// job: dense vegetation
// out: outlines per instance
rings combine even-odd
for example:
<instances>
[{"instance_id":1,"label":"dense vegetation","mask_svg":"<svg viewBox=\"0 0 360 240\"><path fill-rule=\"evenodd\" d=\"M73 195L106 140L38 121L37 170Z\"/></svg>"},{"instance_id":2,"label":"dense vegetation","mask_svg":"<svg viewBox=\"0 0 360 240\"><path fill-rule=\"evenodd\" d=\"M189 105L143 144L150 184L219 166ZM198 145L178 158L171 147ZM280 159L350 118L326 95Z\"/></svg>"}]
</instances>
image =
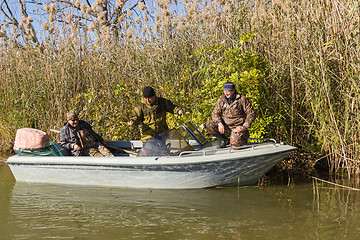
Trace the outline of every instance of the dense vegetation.
<instances>
[{"instance_id":1,"label":"dense vegetation","mask_svg":"<svg viewBox=\"0 0 360 240\"><path fill-rule=\"evenodd\" d=\"M108 140L139 138L138 129L130 129L127 122L133 106L141 99L140 90L147 85L153 86L159 94L184 107L187 113L184 117L169 116L169 125L173 127L190 119L198 126L209 119L216 100L221 93L223 83L229 80L236 82L239 92L249 97L257 109L258 117L251 130L252 137L270 137L298 146L302 152L312 152L328 157L331 171L344 170L350 174L358 172L360 145L360 126L359 35L359 1L331 0L215 1L196 0L173 1L169 0L139 1L113 1L98 0L90 5L86 2L56 1L45 4L38 2L38 6L43 15L43 31L36 30L32 17L22 12L21 21L15 22L8 13L1 25L0 76L0 128L2 149L11 149L17 128L26 127L38 128L48 132L55 141L58 136L48 130L60 128L68 110L78 110L82 118L88 121ZM295 158L283 164L287 167L299 165L311 168L318 159ZM2 12L7 13L6 6L2 4Z\"/></svg>"}]
</instances>

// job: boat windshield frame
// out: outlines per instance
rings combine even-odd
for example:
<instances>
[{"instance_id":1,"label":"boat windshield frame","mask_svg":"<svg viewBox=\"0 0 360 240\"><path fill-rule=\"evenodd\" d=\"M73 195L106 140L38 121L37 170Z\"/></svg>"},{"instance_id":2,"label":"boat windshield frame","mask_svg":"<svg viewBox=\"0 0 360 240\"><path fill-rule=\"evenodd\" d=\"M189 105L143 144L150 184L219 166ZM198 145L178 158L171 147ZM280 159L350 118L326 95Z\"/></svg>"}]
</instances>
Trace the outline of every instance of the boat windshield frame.
<instances>
[{"instance_id":1,"label":"boat windshield frame","mask_svg":"<svg viewBox=\"0 0 360 240\"><path fill-rule=\"evenodd\" d=\"M199 129L195 127L195 125L190 121L187 122L182 124L178 127L176 129L178 130L182 128L183 129L187 132L186 136L183 136L185 140L187 140L189 143L189 137L190 137L196 141L198 145L202 146L207 142L208 142L207 138L203 135Z\"/></svg>"}]
</instances>

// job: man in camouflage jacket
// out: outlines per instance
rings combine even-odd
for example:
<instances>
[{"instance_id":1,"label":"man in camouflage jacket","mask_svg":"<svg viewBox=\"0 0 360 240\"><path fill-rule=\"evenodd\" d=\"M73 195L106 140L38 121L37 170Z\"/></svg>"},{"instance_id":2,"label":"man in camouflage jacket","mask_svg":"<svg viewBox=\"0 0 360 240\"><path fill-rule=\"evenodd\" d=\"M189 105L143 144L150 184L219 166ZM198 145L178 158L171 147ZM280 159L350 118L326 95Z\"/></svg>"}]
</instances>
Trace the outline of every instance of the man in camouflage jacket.
<instances>
[{"instance_id":1,"label":"man in camouflage jacket","mask_svg":"<svg viewBox=\"0 0 360 240\"><path fill-rule=\"evenodd\" d=\"M156 97L154 89L148 86L143 89L143 99L139 105L134 108L133 113L130 119L129 124L131 126L137 125L141 125L140 131L141 133L141 141L144 142L148 139L169 130L168 126L166 122L166 114L169 113L183 115L183 110L179 107L173 104L170 100L160 97Z\"/></svg>"},{"instance_id":2,"label":"man in camouflage jacket","mask_svg":"<svg viewBox=\"0 0 360 240\"><path fill-rule=\"evenodd\" d=\"M94 132L90 124L82 120L79 120L78 115L73 111L67 112L67 119L64 123L64 126L60 130L60 141L61 145L64 149L68 149L72 155L77 156L114 156L104 145L107 143L101 136Z\"/></svg>"},{"instance_id":3,"label":"man in camouflage jacket","mask_svg":"<svg viewBox=\"0 0 360 240\"><path fill-rule=\"evenodd\" d=\"M219 98L213 111L212 116L212 120L205 123L205 127L208 132L216 137L219 141L218 147L221 148L225 147L230 142L230 147L236 147L241 146L246 144L249 136L248 128L250 127L256 116L256 113L249 99L244 96L240 94L236 91L235 86L232 82L228 82L224 84L223 91L224 89L224 95ZM230 141L228 139L225 135L230 135Z\"/></svg>"}]
</instances>

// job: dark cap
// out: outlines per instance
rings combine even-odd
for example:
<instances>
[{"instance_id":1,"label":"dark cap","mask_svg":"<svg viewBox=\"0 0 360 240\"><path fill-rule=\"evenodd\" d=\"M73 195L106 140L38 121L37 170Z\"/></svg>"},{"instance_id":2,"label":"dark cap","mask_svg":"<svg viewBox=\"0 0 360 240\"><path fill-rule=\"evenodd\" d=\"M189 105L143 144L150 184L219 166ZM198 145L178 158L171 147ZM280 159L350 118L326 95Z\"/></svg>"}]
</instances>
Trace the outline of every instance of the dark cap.
<instances>
[{"instance_id":1,"label":"dark cap","mask_svg":"<svg viewBox=\"0 0 360 240\"><path fill-rule=\"evenodd\" d=\"M229 81L225 83L223 87L223 90L226 91L233 91L237 90L235 88L235 84L232 82Z\"/></svg>"},{"instance_id":2,"label":"dark cap","mask_svg":"<svg viewBox=\"0 0 360 240\"><path fill-rule=\"evenodd\" d=\"M153 96L155 96L155 92L153 88L149 86L148 86L144 88L143 91L143 97L145 98L149 98Z\"/></svg>"}]
</instances>

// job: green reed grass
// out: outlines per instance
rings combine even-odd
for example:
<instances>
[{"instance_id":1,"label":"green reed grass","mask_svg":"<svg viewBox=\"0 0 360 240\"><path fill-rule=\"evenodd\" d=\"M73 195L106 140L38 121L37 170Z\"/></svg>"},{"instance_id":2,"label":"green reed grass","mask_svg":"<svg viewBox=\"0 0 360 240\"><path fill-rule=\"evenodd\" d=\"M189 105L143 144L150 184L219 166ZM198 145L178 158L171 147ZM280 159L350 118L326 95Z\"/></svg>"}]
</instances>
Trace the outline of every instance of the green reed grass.
<instances>
[{"instance_id":1,"label":"green reed grass","mask_svg":"<svg viewBox=\"0 0 360 240\"><path fill-rule=\"evenodd\" d=\"M359 160L360 146L359 101L360 97L359 70L359 1L331 0L311 0L297 1L293 0L253 1L176 1L183 5L185 12L178 16L169 6L176 7L174 1L152 1L156 14L149 15L140 4L140 15L132 14L120 15L110 28L105 22L99 5L96 13L79 6L86 27L81 27L76 21L64 15L78 11L60 11L68 21L56 21L57 10L49 5L44 34L47 39L40 45L29 42L21 47L11 42L11 31L6 32L7 39L2 38L2 50L0 54L0 101L1 105L0 118L1 145L5 148L11 147L17 129L23 127L35 127L49 132L49 128L60 128L66 112L71 109L80 111L80 116L94 125L95 129L109 139L126 139L139 137L138 129L130 129L126 123L133 106L141 99L140 90L147 85L153 85L159 94L183 106L188 113L185 118L171 117L169 124L173 126L190 119L198 125L210 118L212 107L198 113L197 108L204 96L195 95L203 86L204 78L195 73L214 59L220 59L222 52L212 53L207 63L193 56L200 49L220 44L226 49L233 49L242 44L244 51L252 51L266 60L267 66L261 89L262 102L258 105L259 119L266 126L264 135L299 146L303 151L312 151L329 155L330 171L339 171L343 169L350 174L357 172ZM241 43L241 36L250 33L256 35L249 42ZM303 166L305 160L293 160L290 164ZM305 165L312 166L310 158ZM55 140L58 136L51 133ZM218 96L214 96L214 104Z\"/></svg>"}]
</instances>

